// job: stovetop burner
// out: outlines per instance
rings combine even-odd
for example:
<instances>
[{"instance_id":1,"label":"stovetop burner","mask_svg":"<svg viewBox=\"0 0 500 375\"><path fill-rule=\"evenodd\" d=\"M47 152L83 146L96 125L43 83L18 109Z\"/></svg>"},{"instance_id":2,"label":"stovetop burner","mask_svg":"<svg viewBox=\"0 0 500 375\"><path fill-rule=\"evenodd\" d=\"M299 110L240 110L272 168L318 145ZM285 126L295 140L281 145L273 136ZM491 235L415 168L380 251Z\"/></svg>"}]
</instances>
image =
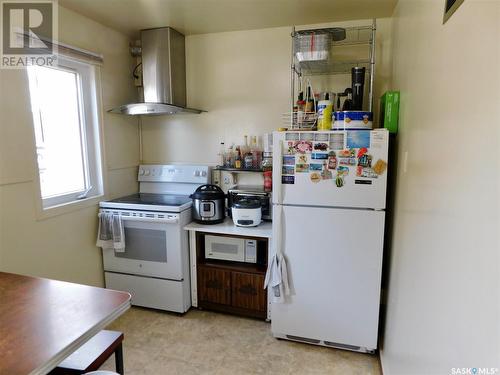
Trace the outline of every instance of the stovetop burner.
<instances>
[{"instance_id":1,"label":"stovetop burner","mask_svg":"<svg viewBox=\"0 0 500 375\"><path fill-rule=\"evenodd\" d=\"M181 206L187 203L191 203L189 196L183 195L160 194L146 193L137 193L131 195L114 199L108 202L116 203L131 204L151 205L164 206L169 206L173 207L177 206Z\"/></svg>"}]
</instances>

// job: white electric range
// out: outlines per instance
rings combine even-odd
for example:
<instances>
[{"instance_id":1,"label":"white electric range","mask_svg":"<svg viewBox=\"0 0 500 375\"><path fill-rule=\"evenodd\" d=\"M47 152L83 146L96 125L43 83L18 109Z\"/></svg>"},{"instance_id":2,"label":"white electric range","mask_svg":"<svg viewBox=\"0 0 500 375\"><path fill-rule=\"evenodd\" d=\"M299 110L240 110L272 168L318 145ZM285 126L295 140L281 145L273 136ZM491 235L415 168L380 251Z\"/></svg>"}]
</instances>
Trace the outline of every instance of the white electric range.
<instances>
[{"instance_id":1,"label":"white electric range","mask_svg":"<svg viewBox=\"0 0 500 375\"><path fill-rule=\"evenodd\" d=\"M126 291L132 295L132 304L147 307L183 313L191 307L190 290L188 236L183 227L191 221L191 209L192 201L189 197L198 187L209 182L209 167L188 165L140 165L138 175L139 193L100 203L100 213L110 212L123 218L125 237L125 252L117 252L112 249L103 249L103 259L106 287L112 289Z\"/></svg>"}]
</instances>

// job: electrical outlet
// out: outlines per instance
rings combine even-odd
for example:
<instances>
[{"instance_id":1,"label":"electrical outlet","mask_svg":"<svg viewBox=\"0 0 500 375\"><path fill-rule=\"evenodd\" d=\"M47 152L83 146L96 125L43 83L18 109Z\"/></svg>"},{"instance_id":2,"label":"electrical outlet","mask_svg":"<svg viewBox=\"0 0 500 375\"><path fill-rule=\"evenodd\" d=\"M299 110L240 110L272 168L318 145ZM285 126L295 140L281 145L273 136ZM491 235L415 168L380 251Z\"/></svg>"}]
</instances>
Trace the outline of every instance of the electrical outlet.
<instances>
[{"instance_id":1,"label":"electrical outlet","mask_svg":"<svg viewBox=\"0 0 500 375\"><path fill-rule=\"evenodd\" d=\"M231 184L231 180L230 176L226 175L225 177L224 175L224 183L225 185L229 185Z\"/></svg>"}]
</instances>

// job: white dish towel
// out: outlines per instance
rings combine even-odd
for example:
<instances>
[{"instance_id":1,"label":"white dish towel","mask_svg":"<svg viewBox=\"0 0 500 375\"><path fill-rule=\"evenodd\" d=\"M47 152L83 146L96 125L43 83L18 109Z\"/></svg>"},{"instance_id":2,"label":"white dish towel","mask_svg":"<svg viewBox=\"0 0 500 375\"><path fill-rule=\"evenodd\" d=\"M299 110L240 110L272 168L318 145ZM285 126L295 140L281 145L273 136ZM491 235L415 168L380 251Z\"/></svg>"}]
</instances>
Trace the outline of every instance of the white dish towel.
<instances>
[{"instance_id":1,"label":"white dish towel","mask_svg":"<svg viewBox=\"0 0 500 375\"><path fill-rule=\"evenodd\" d=\"M104 249L114 249L115 252L125 252L125 241L124 228L121 216L111 213L98 213L99 221L98 234L97 239L96 246L100 247Z\"/></svg>"},{"instance_id":2,"label":"white dish towel","mask_svg":"<svg viewBox=\"0 0 500 375\"><path fill-rule=\"evenodd\" d=\"M273 302L278 303L286 303L286 296L290 296L290 289L288 281L288 275L286 262L283 254L279 253L274 255L271 260L271 264L269 265L267 270L265 279L264 288L272 287L272 296Z\"/></svg>"},{"instance_id":3,"label":"white dish towel","mask_svg":"<svg viewBox=\"0 0 500 375\"><path fill-rule=\"evenodd\" d=\"M274 303L286 303L286 297L291 294L286 261L281 247L282 245L282 223L283 209L281 205L277 206L273 207L274 212L273 215L273 242L275 247L274 250L275 250L267 269L264 285L264 289L270 287L272 292L272 299Z\"/></svg>"}]
</instances>

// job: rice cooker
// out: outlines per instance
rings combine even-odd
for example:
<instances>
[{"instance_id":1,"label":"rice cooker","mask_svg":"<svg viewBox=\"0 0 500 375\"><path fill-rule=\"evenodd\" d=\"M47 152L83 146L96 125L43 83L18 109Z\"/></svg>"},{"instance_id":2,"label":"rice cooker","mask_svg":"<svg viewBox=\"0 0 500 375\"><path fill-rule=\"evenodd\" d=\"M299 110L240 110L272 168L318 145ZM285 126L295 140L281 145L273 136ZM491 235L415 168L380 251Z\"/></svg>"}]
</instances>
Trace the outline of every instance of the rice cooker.
<instances>
[{"instance_id":1,"label":"rice cooker","mask_svg":"<svg viewBox=\"0 0 500 375\"><path fill-rule=\"evenodd\" d=\"M233 203L231 209L232 217L233 221L236 226L247 227L257 226L261 223L262 219L262 212L261 203L259 199L242 199L238 201Z\"/></svg>"},{"instance_id":2,"label":"rice cooker","mask_svg":"<svg viewBox=\"0 0 500 375\"><path fill-rule=\"evenodd\" d=\"M196 222L204 224L215 224L223 222L225 218L225 200L226 196L220 187L208 184L207 185L203 185L197 188L194 193L190 195L193 203L192 210L192 217Z\"/></svg>"}]
</instances>

